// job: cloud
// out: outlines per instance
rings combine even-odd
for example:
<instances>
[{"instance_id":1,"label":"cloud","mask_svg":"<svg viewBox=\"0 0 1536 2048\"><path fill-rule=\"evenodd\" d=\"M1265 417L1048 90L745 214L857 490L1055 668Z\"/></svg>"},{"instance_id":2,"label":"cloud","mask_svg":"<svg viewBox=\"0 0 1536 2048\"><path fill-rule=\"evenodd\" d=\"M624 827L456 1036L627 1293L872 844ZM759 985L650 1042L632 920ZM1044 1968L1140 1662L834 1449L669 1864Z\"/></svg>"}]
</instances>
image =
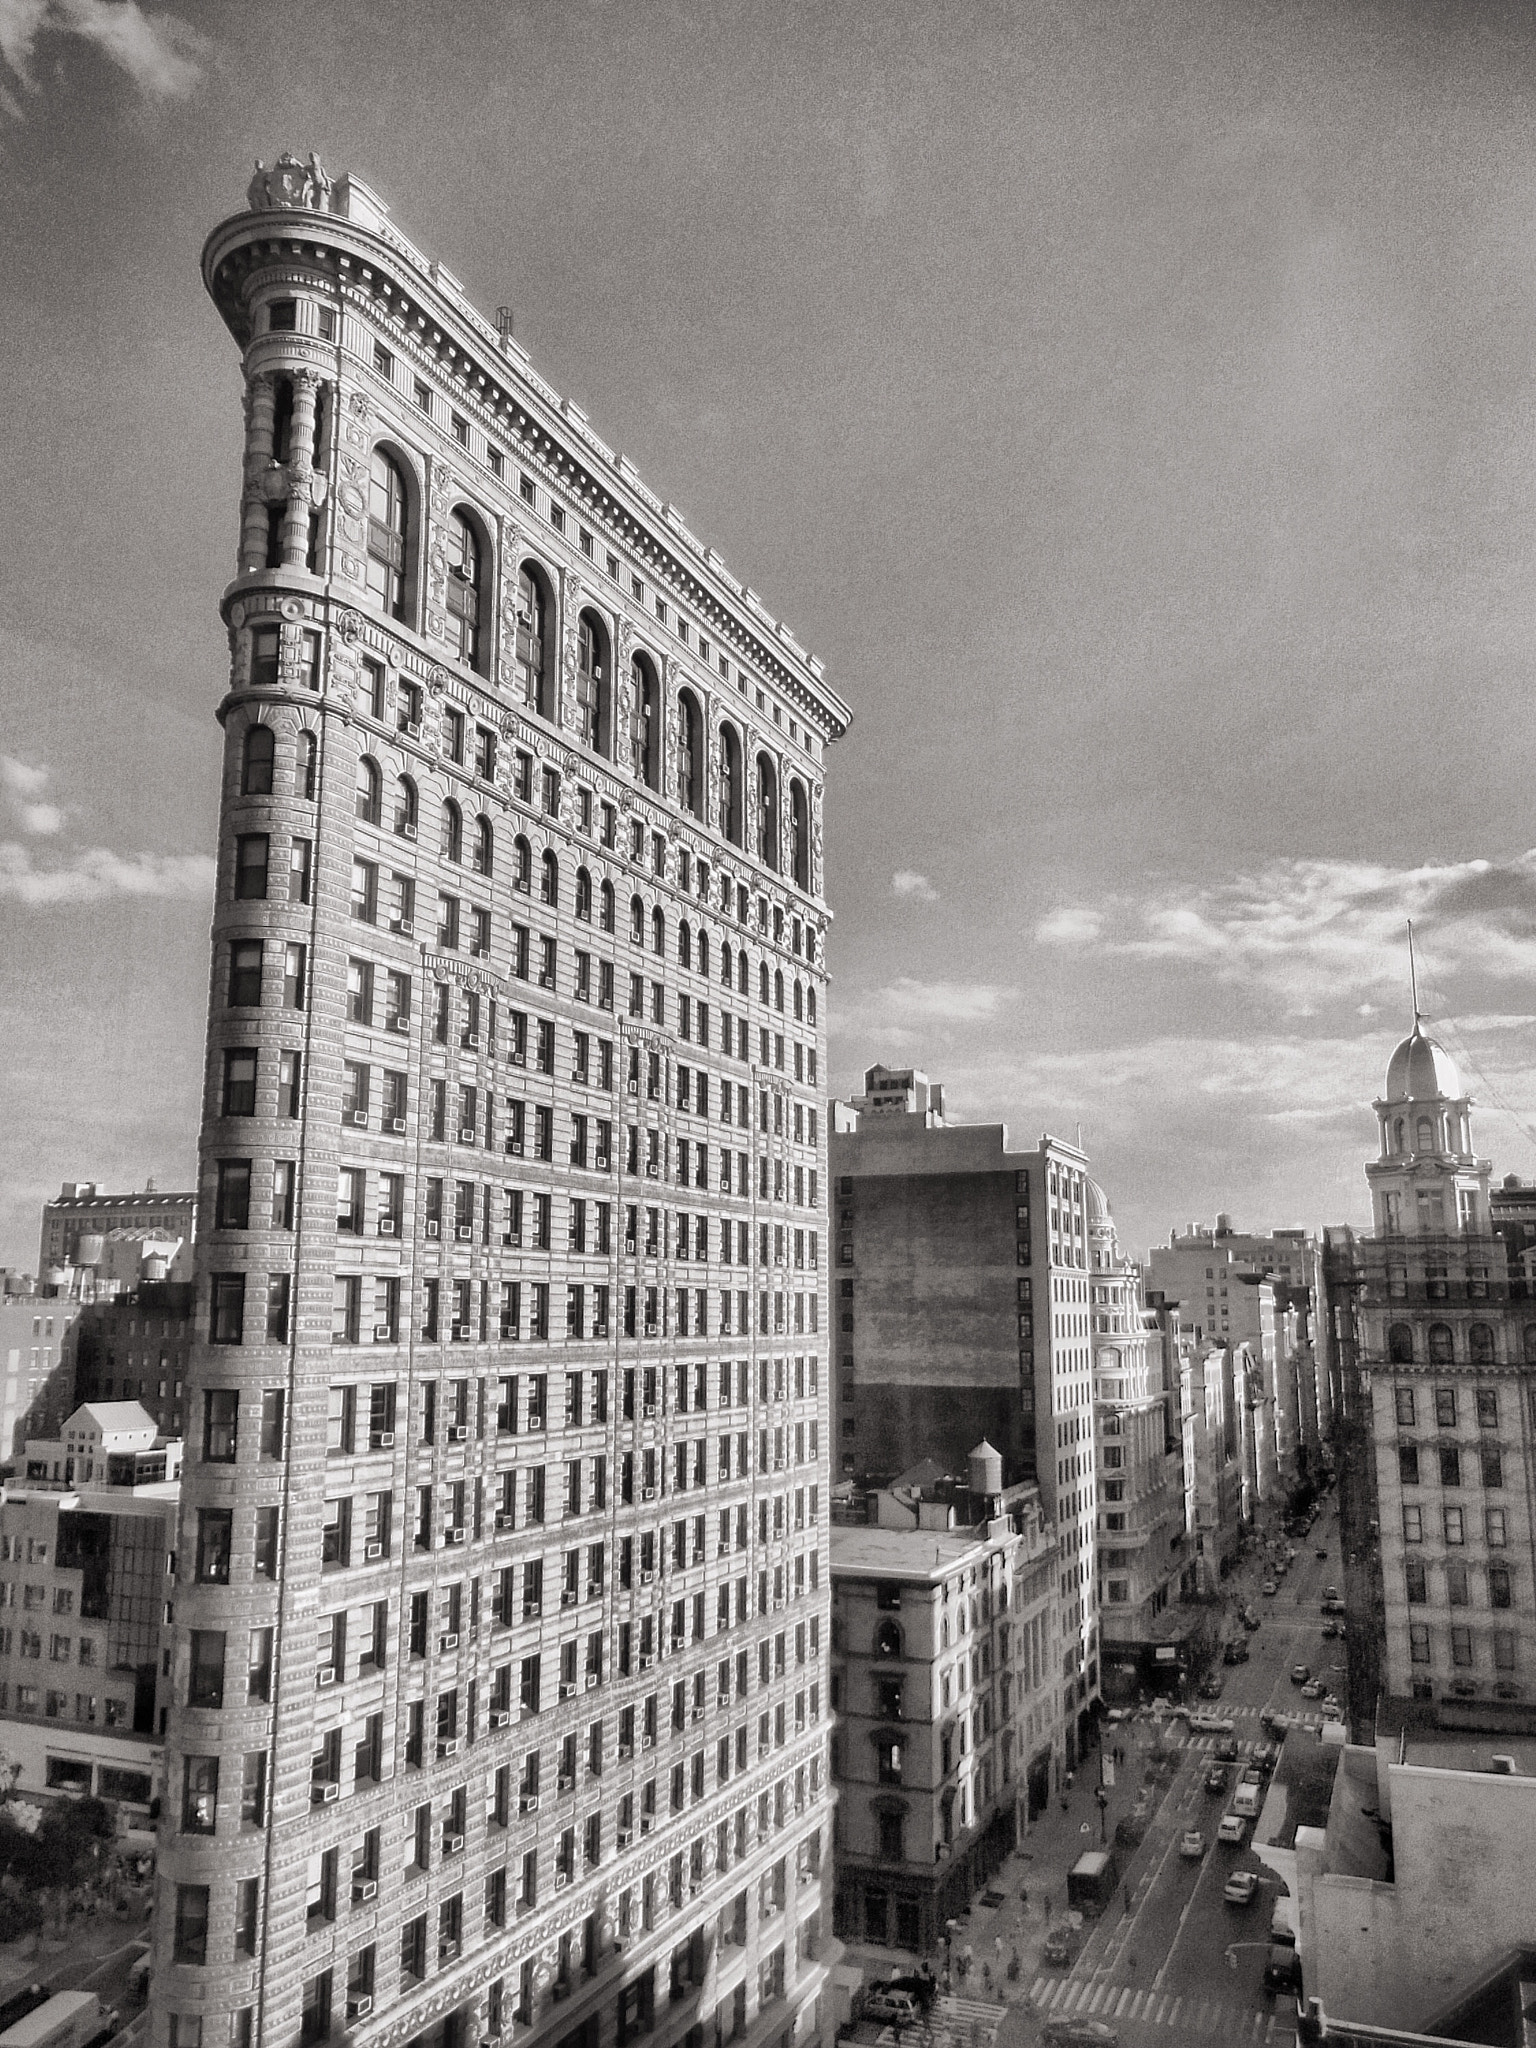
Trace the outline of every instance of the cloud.
<instances>
[{"instance_id":1,"label":"cloud","mask_svg":"<svg viewBox=\"0 0 1536 2048\"><path fill-rule=\"evenodd\" d=\"M119 854L103 848L79 848L51 862L39 864L31 848L15 840L0 841L0 899L8 898L30 906L88 903L114 897L208 899L212 896L215 872L213 859L198 855Z\"/></svg>"},{"instance_id":2,"label":"cloud","mask_svg":"<svg viewBox=\"0 0 1536 2048\"><path fill-rule=\"evenodd\" d=\"M1038 922L1034 932L1037 943L1057 945L1090 945L1100 937L1104 922L1104 912L1086 907L1060 907Z\"/></svg>"},{"instance_id":3,"label":"cloud","mask_svg":"<svg viewBox=\"0 0 1536 2048\"><path fill-rule=\"evenodd\" d=\"M1014 992L990 985L952 982L924 982L904 976L882 987L838 1004L831 1013L829 1028L837 1035L875 1041L888 1052L916 1050L949 1040L947 1027L971 1025L997 1019Z\"/></svg>"},{"instance_id":4,"label":"cloud","mask_svg":"<svg viewBox=\"0 0 1536 2048\"><path fill-rule=\"evenodd\" d=\"M912 871L900 870L892 876L892 892L899 897L925 902L935 902L939 900L939 892L925 876Z\"/></svg>"},{"instance_id":5,"label":"cloud","mask_svg":"<svg viewBox=\"0 0 1536 2048\"><path fill-rule=\"evenodd\" d=\"M1414 920L1422 984L1449 983L1481 973L1499 979L1536 978L1536 850L1499 861L1484 859L1409 868L1322 859L1287 859L1213 885L1170 885L1139 894L1123 893L1095 905L1058 906L1036 928L1036 941L1098 949L1106 954L1204 968L1219 980L1265 988L1302 1014L1329 997L1366 997L1385 992L1401 1006L1408 983L1404 920Z\"/></svg>"},{"instance_id":6,"label":"cloud","mask_svg":"<svg viewBox=\"0 0 1536 2048\"><path fill-rule=\"evenodd\" d=\"M40 800L49 780L49 770L31 766L12 756L0 755L0 799L24 832L35 835L51 835L60 832L64 822L64 812L55 804Z\"/></svg>"},{"instance_id":7,"label":"cloud","mask_svg":"<svg viewBox=\"0 0 1536 2048\"><path fill-rule=\"evenodd\" d=\"M169 12L145 13L135 0L0 0L0 60L18 87L36 91L32 68L40 40L61 37L91 46L126 75L146 100L183 99L199 84L212 42L190 24ZM0 85L0 105L15 118L24 112L16 97Z\"/></svg>"}]
</instances>

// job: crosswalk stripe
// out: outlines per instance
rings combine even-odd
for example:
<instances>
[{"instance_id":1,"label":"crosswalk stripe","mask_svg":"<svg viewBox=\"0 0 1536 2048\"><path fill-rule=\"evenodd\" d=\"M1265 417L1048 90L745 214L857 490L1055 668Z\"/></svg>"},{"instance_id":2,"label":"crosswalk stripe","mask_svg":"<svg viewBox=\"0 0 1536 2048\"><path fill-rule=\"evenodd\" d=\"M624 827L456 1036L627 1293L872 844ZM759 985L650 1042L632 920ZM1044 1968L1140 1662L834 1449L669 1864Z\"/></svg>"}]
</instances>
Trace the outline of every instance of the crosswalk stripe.
<instances>
[{"instance_id":1,"label":"crosswalk stripe","mask_svg":"<svg viewBox=\"0 0 1536 2048\"><path fill-rule=\"evenodd\" d=\"M1114 2017L1122 2016L1132 1996L1128 1986L1122 1993L1114 2008Z\"/></svg>"}]
</instances>

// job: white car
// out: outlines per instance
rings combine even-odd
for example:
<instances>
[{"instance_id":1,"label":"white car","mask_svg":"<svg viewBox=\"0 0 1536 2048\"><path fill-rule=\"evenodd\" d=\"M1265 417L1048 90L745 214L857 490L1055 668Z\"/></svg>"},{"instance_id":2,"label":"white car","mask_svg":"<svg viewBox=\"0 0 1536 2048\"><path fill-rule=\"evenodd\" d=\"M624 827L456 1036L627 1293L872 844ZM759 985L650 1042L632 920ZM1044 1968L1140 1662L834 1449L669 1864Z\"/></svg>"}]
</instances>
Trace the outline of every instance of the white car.
<instances>
[{"instance_id":1,"label":"white car","mask_svg":"<svg viewBox=\"0 0 1536 2048\"><path fill-rule=\"evenodd\" d=\"M1258 1889L1258 1877L1254 1871L1236 1871L1228 1878L1223 1891L1223 1897L1226 1903L1242 1906L1251 1903Z\"/></svg>"},{"instance_id":2,"label":"white car","mask_svg":"<svg viewBox=\"0 0 1536 2048\"><path fill-rule=\"evenodd\" d=\"M1246 1819L1235 1813L1228 1813L1223 1815L1217 1830L1217 1838L1220 1843L1241 1846L1246 1838Z\"/></svg>"},{"instance_id":3,"label":"white car","mask_svg":"<svg viewBox=\"0 0 1536 2048\"><path fill-rule=\"evenodd\" d=\"M1189 1715L1189 1726L1193 1733L1231 1734L1234 1730L1235 1722L1231 1716L1208 1712L1196 1712Z\"/></svg>"}]
</instances>

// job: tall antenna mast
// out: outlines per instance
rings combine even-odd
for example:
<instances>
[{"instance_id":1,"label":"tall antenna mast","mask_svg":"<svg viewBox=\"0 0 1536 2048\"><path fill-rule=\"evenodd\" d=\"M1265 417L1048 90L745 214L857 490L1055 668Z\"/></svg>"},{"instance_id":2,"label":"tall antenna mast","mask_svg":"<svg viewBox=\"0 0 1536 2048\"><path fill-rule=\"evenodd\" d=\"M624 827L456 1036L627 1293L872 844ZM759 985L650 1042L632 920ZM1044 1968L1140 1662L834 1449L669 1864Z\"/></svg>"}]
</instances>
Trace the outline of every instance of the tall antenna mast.
<instances>
[{"instance_id":1,"label":"tall antenna mast","mask_svg":"<svg viewBox=\"0 0 1536 2048\"><path fill-rule=\"evenodd\" d=\"M1407 934L1414 1027L1418 1027L1421 1017L1417 994L1416 963L1412 922L1410 918L1407 922Z\"/></svg>"}]
</instances>

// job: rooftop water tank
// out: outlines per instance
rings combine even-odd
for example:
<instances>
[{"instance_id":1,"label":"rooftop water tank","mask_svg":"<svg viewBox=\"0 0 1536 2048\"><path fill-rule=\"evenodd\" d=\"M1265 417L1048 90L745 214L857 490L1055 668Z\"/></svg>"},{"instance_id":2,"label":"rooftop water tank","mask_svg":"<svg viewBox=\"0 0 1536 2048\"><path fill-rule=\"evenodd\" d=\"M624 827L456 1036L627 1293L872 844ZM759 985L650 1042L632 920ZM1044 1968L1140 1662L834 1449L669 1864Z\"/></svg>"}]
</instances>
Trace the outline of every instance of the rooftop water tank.
<instances>
[{"instance_id":1,"label":"rooftop water tank","mask_svg":"<svg viewBox=\"0 0 1536 2048\"><path fill-rule=\"evenodd\" d=\"M994 1496L1003 1491L1003 1461L1000 1453L984 1438L968 1455L968 1486L973 1495Z\"/></svg>"},{"instance_id":2,"label":"rooftop water tank","mask_svg":"<svg viewBox=\"0 0 1536 2048\"><path fill-rule=\"evenodd\" d=\"M75 1263L81 1266L94 1267L101 1263L104 1253L104 1236L98 1233L88 1235L84 1234L78 1239L76 1251Z\"/></svg>"}]
</instances>

